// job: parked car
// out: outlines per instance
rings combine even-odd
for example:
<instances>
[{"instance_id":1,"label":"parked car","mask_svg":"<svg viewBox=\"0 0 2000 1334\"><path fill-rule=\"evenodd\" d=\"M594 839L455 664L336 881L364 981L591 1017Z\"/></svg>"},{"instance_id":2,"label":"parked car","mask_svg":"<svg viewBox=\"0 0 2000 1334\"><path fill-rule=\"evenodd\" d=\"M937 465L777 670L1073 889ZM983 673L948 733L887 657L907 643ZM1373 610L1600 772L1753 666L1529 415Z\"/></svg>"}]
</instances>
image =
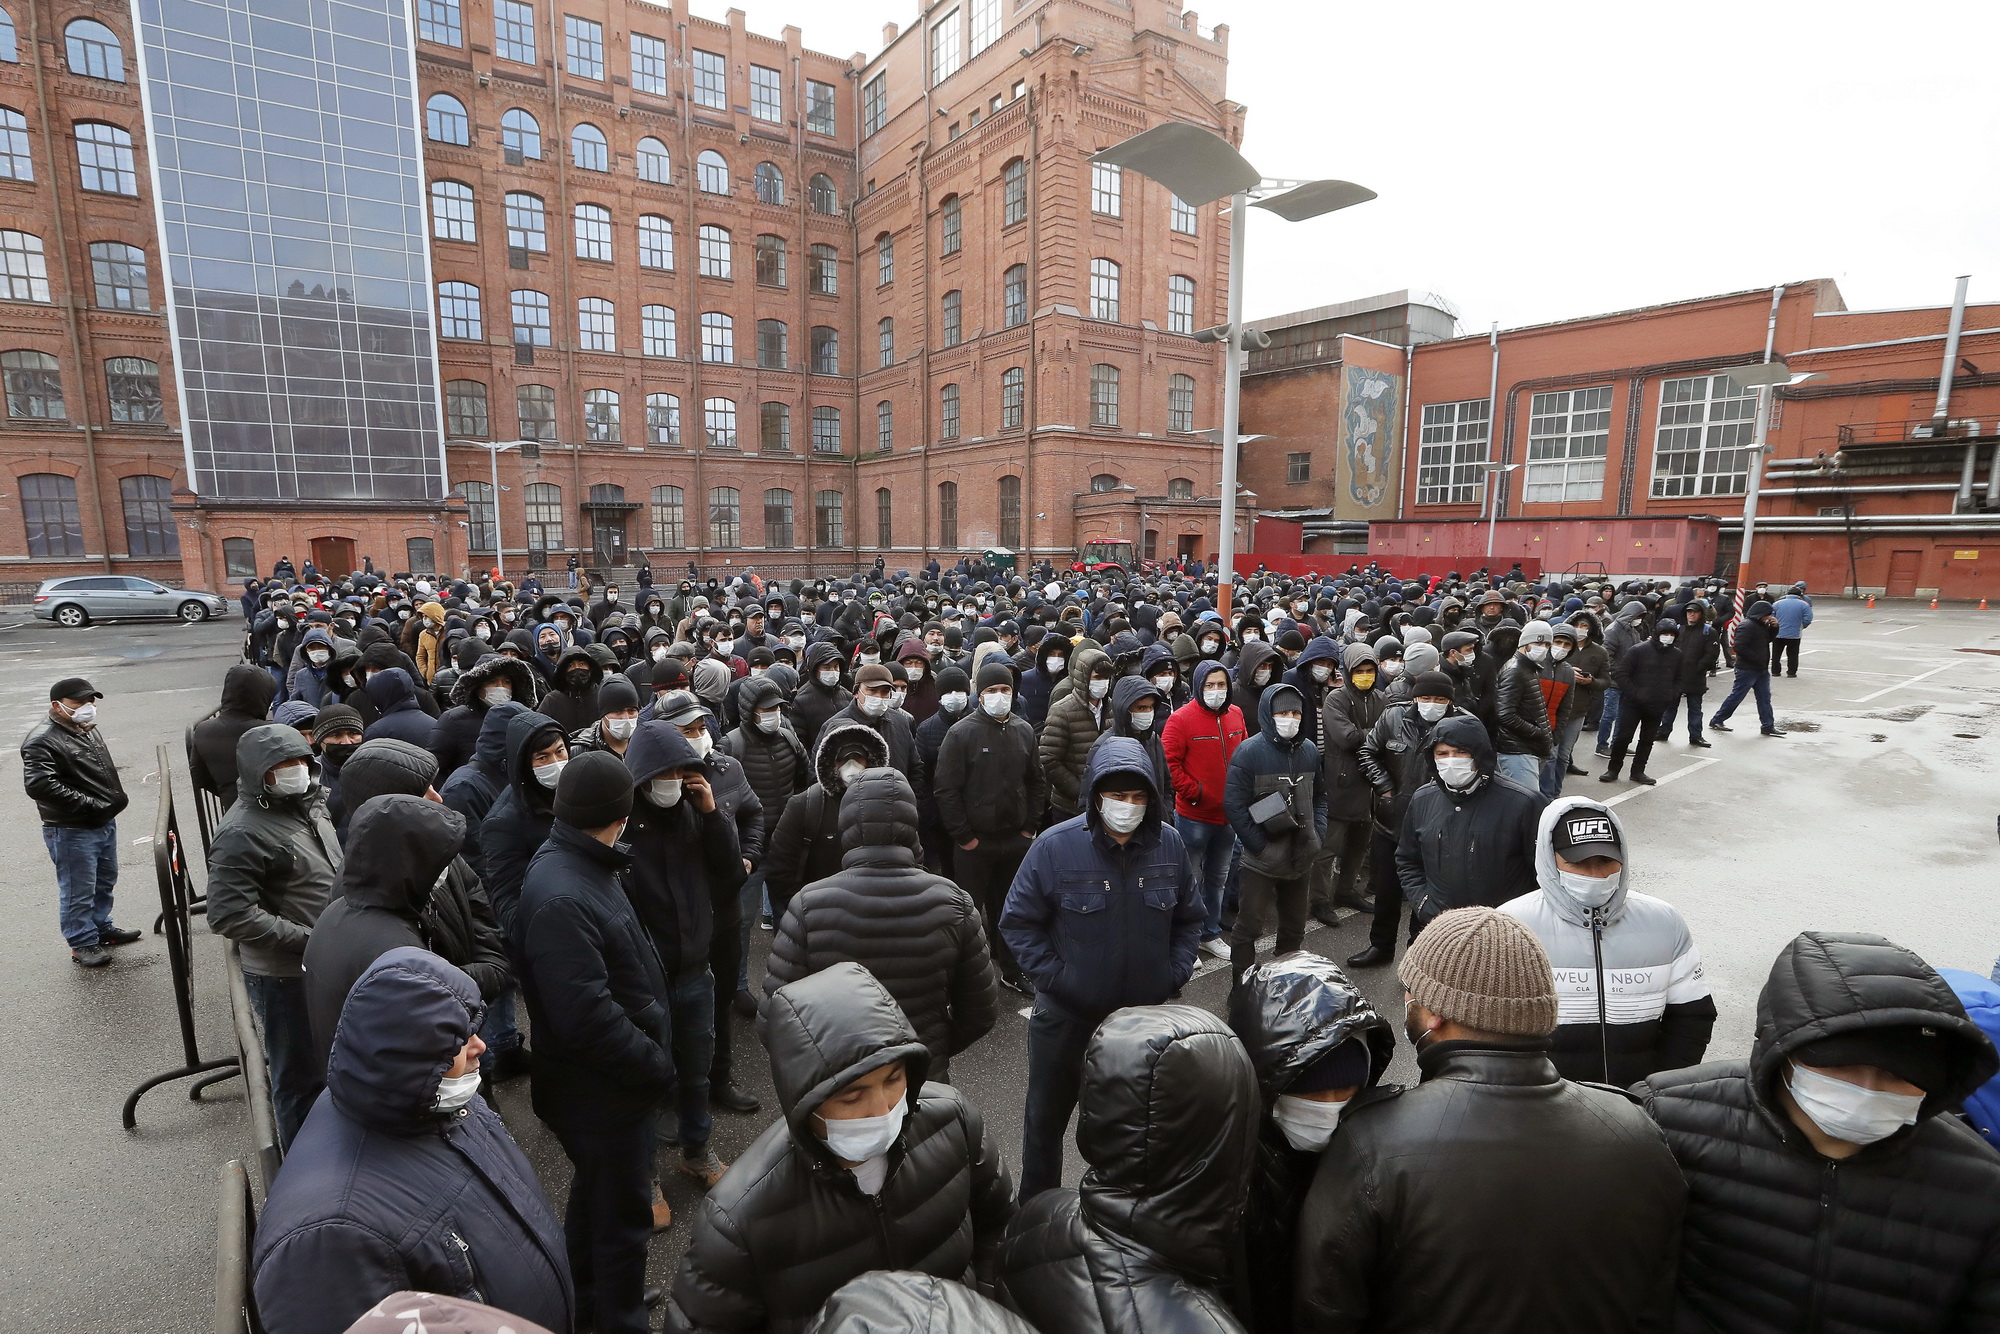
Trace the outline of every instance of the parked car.
<instances>
[{"instance_id":1,"label":"parked car","mask_svg":"<svg viewBox=\"0 0 2000 1334\"><path fill-rule=\"evenodd\" d=\"M210 592L172 588L140 577L101 574L44 580L33 598L33 616L51 620L67 628L80 628L95 620L138 619L177 619L192 624L226 613L230 603Z\"/></svg>"}]
</instances>

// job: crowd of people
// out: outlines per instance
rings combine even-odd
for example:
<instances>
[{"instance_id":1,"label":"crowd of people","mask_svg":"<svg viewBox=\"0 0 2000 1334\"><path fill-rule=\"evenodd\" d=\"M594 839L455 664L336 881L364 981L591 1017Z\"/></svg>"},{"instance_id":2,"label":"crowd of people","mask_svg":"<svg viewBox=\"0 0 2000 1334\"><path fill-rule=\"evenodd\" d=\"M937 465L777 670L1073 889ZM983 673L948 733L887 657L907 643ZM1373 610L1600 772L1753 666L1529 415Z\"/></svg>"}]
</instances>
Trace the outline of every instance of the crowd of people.
<instances>
[{"instance_id":1,"label":"crowd of people","mask_svg":"<svg viewBox=\"0 0 2000 1334\"><path fill-rule=\"evenodd\" d=\"M699 1331L796 1331L961 1323L1018 1334L1093 1334L1163 1323L1221 1330L1958 1330L2000 1326L1999 988L1866 934L1804 933L1773 964L1749 1061L1703 1064L1717 1013L1694 934L1673 906L1634 887L1632 839L1595 784L1566 795L1588 729L1609 781L1641 782L1682 707L1693 747L1754 695L1764 734L1779 736L1769 688L1812 616L1805 588L1734 601L1715 584L1396 576L1371 564L1321 579L1250 574L1223 591L1200 573L971 569L775 583L755 575L558 595L529 582L290 578L244 585L245 655L190 738L195 781L226 806L208 857L208 923L239 946L288 1153L255 1236L255 1299L269 1334L373 1328L419 1288L558 1332ZM67 680L22 751L61 887L63 933L81 965L110 946L118 788L84 680ZM990 1048L1004 987L1031 1001L1021 1145L1002 1145L949 1075ZM520 1077L574 1169L561 1221L481 1090ZM704 1195L671 1290L646 1287L648 1236L674 1222L659 1185L661 1148ZM712 1150L713 1113L761 1113L734 1075L752 1035L769 1062L779 1113L732 1164ZM1396 964L1419 1081L1388 1084L1397 1031L1348 973ZM1368 945L1342 963L1303 950L1309 922L1370 914ZM1223 1016L1181 1002L1204 953L1229 972ZM773 930L764 977L750 977L750 931ZM1086 1174L1064 1188L1064 1144L1073 1123ZM1704 697L1725 665L1735 680L1711 715Z\"/></svg>"}]
</instances>

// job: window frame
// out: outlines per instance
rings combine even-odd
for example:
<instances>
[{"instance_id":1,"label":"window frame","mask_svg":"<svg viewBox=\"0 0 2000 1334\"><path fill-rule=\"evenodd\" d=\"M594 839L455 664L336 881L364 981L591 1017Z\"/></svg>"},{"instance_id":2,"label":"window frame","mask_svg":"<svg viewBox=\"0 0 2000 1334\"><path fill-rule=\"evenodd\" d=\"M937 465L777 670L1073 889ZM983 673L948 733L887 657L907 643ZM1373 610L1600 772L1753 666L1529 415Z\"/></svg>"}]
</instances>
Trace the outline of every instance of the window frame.
<instances>
[{"instance_id":1,"label":"window frame","mask_svg":"<svg viewBox=\"0 0 2000 1334\"><path fill-rule=\"evenodd\" d=\"M779 70L752 63L749 67L750 94L749 113L752 119L767 123L778 124L783 123L783 73Z\"/></svg>"},{"instance_id":2,"label":"window frame","mask_svg":"<svg viewBox=\"0 0 2000 1334\"><path fill-rule=\"evenodd\" d=\"M1122 300L1122 267L1118 262L1107 257L1094 257L1090 263L1090 318L1115 323L1121 322Z\"/></svg>"},{"instance_id":3,"label":"window frame","mask_svg":"<svg viewBox=\"0 0 2000 1334\"><path fill-rule=\"evenodd\" d=\"M690 86L690 100L693 106L715 110L728 110L729 105L727 56L697 48L690 48L691 81Z\"/></svg>"},{"instance_id":4,"label":"window frame","mask_svg":"<svg viewBox=\"0 0 2000 1334\"><path fill-rule=\"evenodd\" d=\"M1120 402L1122 375L1121 368L1112 363L1096 363L1091 367L1089 397L1092 429L1116 429L1120 427L1121 413Z\"/></svg>"},{"instance_id":5,"label":"window frame","mask_svg":"<svg viewBox=\"0 0 2000 1334\"><path fill-rule=\"evenodd\" d=\"M1741 496L1747 489L1757 390L1742 386L1726 375L1706 374L1662 380L1660 385L1649 491L1651 498L1700 498L1712 496ZM1692 460L1692 469L1670 470L1669 461L1689 456ZM1692 396L1695 385L1700 385L1700 397ZM1669 448L1670 434L1678 447Z\"/></svg>"},{"instance_id":6,"label":"window frame","mask_svg":"<svg viewBox=\"0 0 2000 1334\"><path fill-rule=\"evenodd\" d=\"M1418 472L1415 505L1484 504L1488 472L1482 465L1490 461L1492 414L1492 401L1484 397L1422 404L1418 414Z\"/></svg>"},{"instance_id":7,"label":"window frame","mask_svg":"<svg viewBox=\"0 0 2000 1334\"><path fill-rule=\"evenodd\" d=\"M565 69L569 75L600 81L605 79L605 54L603 23L567 13L564 17Z\"/></svg>"},{"instance_id":8,"label":"window frame","mask_svg":"<svg viewBox=\"0 0 2000 1334\"><path fill-rule=\"evenodd\" d=\"M533 5L525 0L494 0L492 12L494 31L493 53L495 58L533 67L538 64L536 26Z\"/></svg>"},{"instance_id":9,"label":"window frame","mask_svg":"<svg viewBox=\"0 0 2000 1334\"><path fill-rule=\"evenodd\" d=\"M1602 500L1608 454L1614 386L1607 384L1533 393L1531 398L1528 455L1521 491L1522 504L1591 502Z\"/></svg>"}]
</instances>

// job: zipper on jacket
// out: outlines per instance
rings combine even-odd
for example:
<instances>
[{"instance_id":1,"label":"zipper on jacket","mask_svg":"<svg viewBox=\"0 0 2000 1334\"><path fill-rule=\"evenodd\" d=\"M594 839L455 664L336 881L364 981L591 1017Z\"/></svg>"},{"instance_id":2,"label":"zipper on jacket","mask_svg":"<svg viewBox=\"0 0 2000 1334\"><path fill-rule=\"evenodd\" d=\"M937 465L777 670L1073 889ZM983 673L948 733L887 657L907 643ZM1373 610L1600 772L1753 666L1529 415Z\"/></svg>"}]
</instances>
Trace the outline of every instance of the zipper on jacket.
<instances>
[{"instance_id":1,"label":"zipper on jacket","mask_svg":"<svg viewBox=\"0 0 2000 1334\"><path fill-rule=\"evenodd\" d=\"M1803 1328L1809 1334L1820 1328L1821 1297L1829 1281L1828 1266L1832 1248L1830 1233L1836 1181L1837 1163L1829 1160L1823 1163L1817 1218L1815 1229L1813 1278L1807 1319Z\"/></svg>"},{"instance_id":2,"label":"zipper on jacket","mask_svg":"<svg viewBox=\"0 0 2000 1334\"><path fill-rule=\"evenodd\" d=\"M1613 1083L1609 1069L1608 1042L1608 1015L1602 945L1602 932L1605 924L1602 909L1592 908L1589 912L1589 921L1592 937L1596 976L1597 1002L1603 1081L1607 1084Z\"/></svg>"},{"instance_id":3,"label":"zipper on jacket","mask_svg":"<svg viewBox=\"0 0 2000 1334\"><path fill-rule=\"evenodd\" d=\"M470 1300L484 1302L485 1298L479 1286L477 1269L472 1257L469 1246L456 1229L450 1229L446 1234L450 1242L454 1244L463 1258L470 1281L469 1289L465 1295Z\"/></svg>"}]
</instances>

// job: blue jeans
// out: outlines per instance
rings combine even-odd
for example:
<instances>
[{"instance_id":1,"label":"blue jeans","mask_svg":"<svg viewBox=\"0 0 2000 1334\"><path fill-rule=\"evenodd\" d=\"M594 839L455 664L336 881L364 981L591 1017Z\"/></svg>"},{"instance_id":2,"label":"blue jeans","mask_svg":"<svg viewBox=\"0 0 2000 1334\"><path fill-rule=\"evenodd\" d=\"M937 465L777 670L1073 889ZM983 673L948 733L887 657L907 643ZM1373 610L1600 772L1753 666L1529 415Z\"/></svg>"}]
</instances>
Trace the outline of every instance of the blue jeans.
<instances>
[{"instance_id":1,"label":"blue jeans","mask_svg":"<svg viewBox=\"0 0 2000 1334\"><path fill-rule=\"evenodd\" d=\"M59 891L59 917L61 933L73 950L97 945L100 932L112 926L113 891L118 877L118 849L115 820L96 830L43 825L43 840L55 868Z\"/></svg>"},{"instance_id":2,"label":"blue jeans","mask_svg":"<svg viewBox=\"0 0 2000 1334\"><path fill-rule=\"evenodd\" d=\"M1174 823L1199 882L1206 915L1201 937L1204 942L1220 936L1225 888L1234 858L1235 842L1233 832L1227 824L1209 824L1175 813Z\"/></svg>"},{"instance_id":3,"label":"blue jeans","mask_svg":"<svg viewBox=\"0 0 2000 1334\"><path fill-rule=\"evenodd\" d=\"M497 1062L501 1056L522 1046L523 1040L516 1022L516 991L511 988L488 1003L478 1034L487 1046L480 1058L480 1071L490 1077Z\"/></svg>"},{"instance_id":4,"label":"blue jeans","mask_svg":"<svg viewBox=\"0 0 2000 1334\"><path fill-rule=\"evenodd\" d=\"M1660 735L1663 740L1671 735L1675 719L1684 700L1686 704L1688 713L1687 728L1689 739L1693 741L1702 739L1703 700L1705 692L1695 691L1678 696L1663 714L1660 726Z\"/></svg>"},{"instance_id":5,"label":"blue jeans","mask_svg":"<svg viewBox=\"0 0 2000 1334\"><path fill-rule=\"evenodd\" d=\"M1734 682L1729 693L1710 721L1710 725L1725 723L1745 696L1754 693L1761 729L1767 732L1776 729L1770 694L1770 675L1767 668L1740 666L1736 668Z\"/></svg>"},{"instance_id":6,"label":"blue jeans","mask_svg":"<svg viewBox=\"0 0 2000 1334\"><path fill-rule=\"evenodd\" d=\"M1615 733L1620 704L1620 692L1618 688L1607 686L1602 697L1598 728L1596 734L1596 750L1607 753Z\"/></svg>"},{"instance_id":7,"label":"blue jeans","mask_svg":"<svg viewBox=\"0 0 2000 1334\"><path fill-rule=\"evenodd\" d=\"M245 972L246 989L258 1022L267 1062L280 1146L288 1150L323 1086L323 1075L310 1028L304 977L277 977Z\"/></svg>"},{"instance_id":8,"label":"blue jeans","mask_svg":"<svg viewBox=\"0 0 2000 1334\"><path fill-rule=\"evenodd\" d=\"M713 1128L709 1104L710 1074L715 1042L715 984L706 966L676 975L669 983L666 996L669 1032L665 1035L676 1075L675 1102L679 1140L684 1156L698 1157L707 1146Z\"/></svg>"},{"instance_id":9,"label":"blue jeans","mask_svg":"<svg viewBox=\"0 0 2000 1334\"><path fill-rule=\"evenodd\" d=\"M1580 716L1570 722L1558 736L1551 757L1542 763L1539 778L1539 792L1546 798L1553 799L1561 795L1575 744L1580 734L1583 722Z\"/></svg>"},{"instance_id":10,"label":"blue jeans","mask_svg":"<svg viewBox=\"0 0 2000 1334\"><path fill-rule=\"evenodd\" d=\"M1498 775L1534 794L1540 791L1540 779L1541 762L1536 756L1524 754L1500 754L1495 758Z\"/></svg>"}]
</instances>

